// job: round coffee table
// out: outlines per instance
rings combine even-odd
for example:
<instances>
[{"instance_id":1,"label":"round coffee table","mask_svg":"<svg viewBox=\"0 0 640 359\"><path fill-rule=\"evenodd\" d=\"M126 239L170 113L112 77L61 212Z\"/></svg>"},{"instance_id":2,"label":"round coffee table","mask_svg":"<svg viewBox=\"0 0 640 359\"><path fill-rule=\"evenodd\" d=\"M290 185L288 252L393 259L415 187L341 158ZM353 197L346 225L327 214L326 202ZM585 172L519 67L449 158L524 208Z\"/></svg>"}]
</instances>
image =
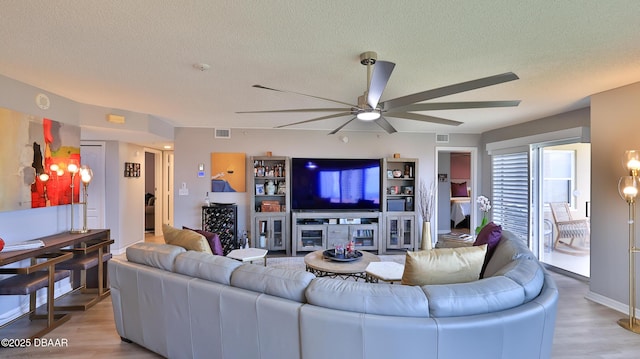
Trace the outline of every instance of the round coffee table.
<instances>
[{"instance_id":1,"label":"round coffee table","mask_svg":"<svg viewBox=\"0 0 640 359\"><path fill-rule=\"evenodd\" d=\"M334 278L338 277L343 279L352 278L356 280L361 279L366 279L366 269L370 262L379 262L380 260L378 256L365 251L361 251L362 255L360 259L348 262L333 261L329 259L324 259L323 254L324 250L318 250L305 255L304 260L307 271L312 273L318 277L329 277Z\"/></svg>"}]
</instances>

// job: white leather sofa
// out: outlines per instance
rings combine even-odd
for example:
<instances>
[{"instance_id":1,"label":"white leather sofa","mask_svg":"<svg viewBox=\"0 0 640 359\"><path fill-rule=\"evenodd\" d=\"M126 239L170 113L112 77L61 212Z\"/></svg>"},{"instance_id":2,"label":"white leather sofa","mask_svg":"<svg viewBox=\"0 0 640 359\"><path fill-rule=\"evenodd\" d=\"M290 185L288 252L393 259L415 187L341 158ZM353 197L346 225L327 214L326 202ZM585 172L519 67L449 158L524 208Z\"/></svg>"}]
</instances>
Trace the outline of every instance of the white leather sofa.
<instances>
[{"instance_id":1,"label":"white leather sofa","mask_svg":"<svg viewBox=\"0 0 640 359\"><path fill-rule=\"evenodd\" d=\"M299 358L475 358L550 358L556 316L558 292L554 282L520 239L505 231L502 239L488 265L483 280L461 284L413 286L345 281L340 279L316 278L311 273L245 264L223 257L185 250L180 247L142 242L127 249L127 260L113 259L109 265L112 300L117 331L124 341L132 341L168 358L272 358L276 359Z\"/></svg>"}]
</instances>

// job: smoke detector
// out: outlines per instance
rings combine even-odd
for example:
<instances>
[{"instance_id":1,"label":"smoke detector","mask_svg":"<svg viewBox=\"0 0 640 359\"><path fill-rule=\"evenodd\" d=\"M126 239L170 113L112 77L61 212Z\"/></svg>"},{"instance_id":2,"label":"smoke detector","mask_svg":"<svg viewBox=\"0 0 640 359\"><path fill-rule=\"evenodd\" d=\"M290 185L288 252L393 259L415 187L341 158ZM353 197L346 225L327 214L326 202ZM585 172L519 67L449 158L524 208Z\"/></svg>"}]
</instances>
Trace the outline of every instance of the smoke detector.
<instances>
[{"instance_id":1,"label":"smoke detector","mask_svg":"<svg viewBox=\"0 0 640 359\"><path fill-rule=\"evenodd\" d=\"M193 65L194 68L201 71L206 71L210 69L210 65L209 65L205 63L197 63Z\"/></svg>"}]
</instances>

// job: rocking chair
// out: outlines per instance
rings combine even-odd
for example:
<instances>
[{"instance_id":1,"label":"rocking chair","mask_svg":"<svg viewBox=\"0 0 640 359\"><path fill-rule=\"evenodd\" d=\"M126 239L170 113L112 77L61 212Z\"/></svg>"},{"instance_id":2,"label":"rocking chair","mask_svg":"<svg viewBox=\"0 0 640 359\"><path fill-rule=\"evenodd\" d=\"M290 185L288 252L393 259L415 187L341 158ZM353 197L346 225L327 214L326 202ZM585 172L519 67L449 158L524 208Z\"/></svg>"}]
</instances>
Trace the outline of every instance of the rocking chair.
<instances>
[{"instance_id":1,"label":"rocking chair","mask_svg":"<svg viewBox=\"0 0 640 359\"><path fill-rule=\"evenodd\" d=\"M553 246L554 250L565 253L575 255L585 255L589 253L590 225L588 219L579 219L575 220L572 218L569 206L566 202L561 203L549 203L556 226L558 231L558 235ZM569 241L562 241L564 239Z\"/></svg>"}]
</instances>

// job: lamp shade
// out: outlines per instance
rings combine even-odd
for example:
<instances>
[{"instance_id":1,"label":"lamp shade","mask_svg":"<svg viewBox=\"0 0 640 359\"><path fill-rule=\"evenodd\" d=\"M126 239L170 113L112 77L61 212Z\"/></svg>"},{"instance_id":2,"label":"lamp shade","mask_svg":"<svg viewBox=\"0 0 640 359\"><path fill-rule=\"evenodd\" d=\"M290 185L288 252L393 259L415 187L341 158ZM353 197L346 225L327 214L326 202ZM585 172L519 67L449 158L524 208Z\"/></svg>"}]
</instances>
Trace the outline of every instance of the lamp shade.
<instances>
[{"instance_id":1,"label":"lamp shade","mask_svg":"<svg viewBox=\"0 0 640 359\"><path fill-rule=\"evenodd\" d=\"M626 150L623 159L623 166L633 175L638 175L638 171L640 171L640 151L636 150Z\"/></svg>"},{"instance_id":2,"label":"lamp shade","mask_svg":"<svg viewBox=\"0 0 640 359\"><path fill-rule=\"evenodd\" d=\"M67 167L67 169L70 173L75 174L77 173L79 169L77 165L74 163L69 163Z\"/></svg>"},{"instance_id":3,"label":"lamp shade","mask_svg":"<svg viewBox=\"0 0 640 359\"><path fill-rule=\"evenodd\" d=\"M638 194L640 188L637 177L633 176L622 176L619 181L618 188L621 198L630 203L634 202L636 197Z\"/></svg>"},{"instance_id":4,"label":"lamp shade","mask_svg":"<svg viewBox=\"0 0 640 359\"><path fill-rule=\"evenodd\" d=\"M81 177L81 181L86 184L88 184L91 182L93 175L92 171L90 167L86 165L82 165L79 171Z\"/></svg>"}]
</instances>

